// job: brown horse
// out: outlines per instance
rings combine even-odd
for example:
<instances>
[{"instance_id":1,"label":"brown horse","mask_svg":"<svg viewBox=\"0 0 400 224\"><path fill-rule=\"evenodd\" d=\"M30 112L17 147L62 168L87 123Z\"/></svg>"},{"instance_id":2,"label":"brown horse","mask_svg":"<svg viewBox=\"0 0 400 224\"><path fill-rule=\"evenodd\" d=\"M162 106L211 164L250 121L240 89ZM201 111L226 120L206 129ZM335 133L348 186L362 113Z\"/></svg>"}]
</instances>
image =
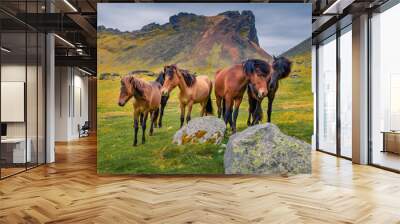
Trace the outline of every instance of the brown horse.
<instances>
[{"instance_id":1,"label":"brown horse","mask_svg":"<svg viewBox=\"0 0 400 224\"><path fill-rule=\"evenodd\" d=\"M267 122L271 122L272 105L277 91L279 86L279 80L286 78L290 74L291 70L291 66L292 62L288 59L284 57L274 57L274 61L272 63L271 68L272 66L272 71L270 76L268 86L269 84L269 89L267 97L268 97ZM261 100L257 99L254 92L254 87L249 83L248 89L249 111L249 115L248 119L247 124L250 125L258 124L261 119L262 121L263 112L261 106ZM253 119L251 122L251 117Z\"/></svg>"},{"instance_id":2,"label":"brown horse","mask_svg":"<svg viewBox=\"0 0 400 224\"><path fill-rule=\"evenodd\" d=\"M139 118L142 129L142 143L145 144L145 133L146 125L148 114L151 114L151 120L150 135L152 135L154 126L157 120L160 105L161 101L161 86L157 81L151 82L147 82L143 80L136 78L132 76L126 76L121 79L121 85L119 101L119 106L124 106L129 99L134 98L133 104L134 114L134 139L133 146L137 146L137 137L139 122Z\"/></svg>"},{"instance_id":3,"label":"brown horse","mask_svg":"<svg viewBox=\"0 0 400 224\"><path fill-rule=\"evenodd\" d=\"M268 94L268 89L267 80L270 75L270 66L266 61L255 59L249 59L243 63L218 71L215 78L215 92L218 109L218 117L221 117L221 112L224 112L224 120L226 124L231 124L232 132L236 132L236 122L238 115L240 105L247 86L250 82L254 87L255 94L260 100ZM233 119L232 116L232 110L233 112Z\"/></svg>"},{"instance_id":4,"label":"brown horse","mask_svg":"<svg viewBox=\"0 0 400 224\"><path fill-rule=\"evenodd\" d=\"M186 70L178 69L177 65L169 65L164 67L164 72L166 76L163 86L161 91L163 96L168 96L172 90L176 87L180 88L179 98L181 113L180 119L182 128L184 122L186 106L188 109L186 118L186 122L189 122L191 118L191 113L193 104L200 103L202 107L201 112L201 116L212 114L212 102L210 97L212 89L212 83L207 76L196 76L190 73Z\"/></svg>"}]
</instances>

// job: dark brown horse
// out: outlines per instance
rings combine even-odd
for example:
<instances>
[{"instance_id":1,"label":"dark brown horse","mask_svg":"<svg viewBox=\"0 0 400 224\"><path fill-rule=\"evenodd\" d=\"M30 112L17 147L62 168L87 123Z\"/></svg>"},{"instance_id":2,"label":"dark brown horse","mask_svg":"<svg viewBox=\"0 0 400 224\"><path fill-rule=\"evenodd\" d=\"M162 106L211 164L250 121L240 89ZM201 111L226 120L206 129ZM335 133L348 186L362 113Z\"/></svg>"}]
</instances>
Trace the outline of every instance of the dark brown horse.
<instances>
[{"instance_id":1,"label":"dark brown horse","mask_svg":"<svg viewBox=\"0 0 400 224\"><path fill-rule=\"evenodd\" d=\"M221 70L216 73L215 82L215 92L218 109L218 117L221 117L221 113L224 112L224 120L226 124L230 124L233 132L236 132L236 122L238 115L241 102L247 86L250 82L254 87L254 93L257 98L261 99L268 94L268 89L267 80L270 75L270 66L266 61L255 59L249 59L243 63L227 68Z\"/></svg>"},{"instance_id":2,"label":"dark brown horse","mask_svg":"<svg viewBox=\"0 0 400 224\"><path fill-rule=\"evenodd\" d=\"M161 128L162 126L162 119L164 114L164 110L167 104L169 97L169 95L162 95L161 100L160 111L158 123L158 127ZM155 81L159 83L160 83L161 87L164 84L165 80L165 75L164 71L161 71Z\"/></svg>"},{"instance_id":3,"label":"dark brown horse","mask_svg":"<svg viewBox=\"0 0 400 224\"><path fill-rule=\"evenodd\" d=\"M147 118L150 113L151 119L150 135L154 134L153 133L154 124L156 123L159 111L161 100L161 86L157 81L151 82L147 82L143 80L136 78L132 76L126 76L121 79L121 85L119 101L119 106L124 106L132 97L136 100L133 101L134 117L134 139L133 146L137 146L137 136L139 125L139 118L140 120L140 124L142 127L142 143L145 144L145 133Z\"/></svg>"},{"instance_id":4,"label":"dark brown horse","mask_svg":"<svg viewBox=\"0 0 400 224\"><path fill-rule=\"evenodd\" d=\"M199 103L202 107L201 116L212 114L212 103L211 99L212 83L207 76L196 76L190 73L186 70L178 69L176 65L169 65L164 67L164 71L166 78L163 86L162 87L162 92L163 96L168 96L173 89L177 87L180 89L179 97L181 113L180 119L182 128L185 116L185 108L188 108L186 119L187 122L189 122L191 118L191 113L193 104Z\"/></svg>"},{"instance_id":5,"label":"dark brown horse","mask_svg":"<svg viewBox=\"0 0 400 224\"><path fill-rule=\"evenodd\" d=\"M271 122L272 105L277 91L279 86L279 80L286 78L290 74L291 70L291 66L292 62L288 59L284 57L274 57L274 59L271 66L272 68L271 76L268 80L269 89L267 97L268 97L267 122ZM254 91L254 87L250 84L248 86L249 114L247 124L250 125L258 124L262 120L263 112L261 106L262 100L258 99L255 95Z\"/></svg>"}]
</instances>

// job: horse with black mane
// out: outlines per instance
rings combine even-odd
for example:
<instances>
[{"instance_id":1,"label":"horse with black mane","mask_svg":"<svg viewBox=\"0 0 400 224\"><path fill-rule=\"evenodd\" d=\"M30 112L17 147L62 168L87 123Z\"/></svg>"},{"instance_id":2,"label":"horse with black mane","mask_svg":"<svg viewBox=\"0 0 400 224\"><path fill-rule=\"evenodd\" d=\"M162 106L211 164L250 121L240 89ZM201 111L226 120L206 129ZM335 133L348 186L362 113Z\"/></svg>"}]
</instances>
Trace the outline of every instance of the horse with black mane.
<instances>
[{"instance_id":1,"label":"horse with black mane","mask_svg":"<svg viewBox=\"0 0 400 224\"><path fill-rule=\"evenodd\" d=\"M177 87L180 89L179 98L181 113L180 119L181 123L180 126L182 127L184 122L185 116L185 111L187 106L188 109L186 118L186 122L189 122L191 118L191 113L193 104L199 103L202 107L201 112L201 116L212 114L212 103L211 99L212 83L207 76L196 76L188 71L186 70L180 69L175 65L168 65L164 67L165 80L161 91L163 96L168 96L173 89Z\"/></svg>"},{"instance_id":2,"label":"horse with black mane","mask_svg":"<svg viewBox=\"0 0 400 224\"><path fill-rule=\"evenodd\" d=\"M265 97L268 93L268 78L270 78L270 65L265 61L257 59L249 59L241 64L234 65L228 68L217 71L215 79L215 93L218 110L218 117L221 117L221 113L224 114L224 120L226 124L231 124L232 132L236 132L236 122L238 115L241 102L243 98L243 95L249 83L253 86L254 97L261 99Z\"/></svg>"},{"instance_id":3,"label":"horse with black mane","mask_svg":"<svg viewBox=\"0 0 400 224\"><path fill-rule=\"evenodd\" d=\"M162 95L161 97L160 114L159 113L158 127L161 128L162 126L162 119L164 114L164 110L168 101L169 97L169 95ZM165 75L164 71L161 71L155 81L159 83L162 87L165 81Z\"/></svg>"},{"instance_id":4,"label":"horse with black mane","mask_svg":"<svg viewBox=\"0 0 400 224\"><path fill-rule=\"evenodd\" d=\"M126 76L121 79L121 86L119 99L118 106L124 106L132 97L136 100L133 101L134 117L134 137L133 146L137 146L137 136L139 125L139 120L142 127L142 143L145 144L145 134L147 118L150 113L151 119L150 135L152 135L154 126L157 120L158 115L161 102L161 87L160 83L156 81L149 82L140 79L133 76Z\"/></svg>"},{"instance_id":5,"label":"horse with black mane","mask_svg":"<svg viewBox=\"0 0 400 224\"><path fill-rule=\"evenodd\" d=\"M277 91L279 87L279 80L286 78L290 74L291 70L291 66L292 62L288 59L282 56L280 57L274 57L271 67L272 71L268 80L268 95L267 93L268 101L267 118L267 122L271 122L272 105ZM261 106L261 102L263 101L256 97L255 98L254 88L251 83L248 86L249 114L247 123L250 127L250 125L258 124L262 120L263 112Z\"/></svg>"}]
</instances>

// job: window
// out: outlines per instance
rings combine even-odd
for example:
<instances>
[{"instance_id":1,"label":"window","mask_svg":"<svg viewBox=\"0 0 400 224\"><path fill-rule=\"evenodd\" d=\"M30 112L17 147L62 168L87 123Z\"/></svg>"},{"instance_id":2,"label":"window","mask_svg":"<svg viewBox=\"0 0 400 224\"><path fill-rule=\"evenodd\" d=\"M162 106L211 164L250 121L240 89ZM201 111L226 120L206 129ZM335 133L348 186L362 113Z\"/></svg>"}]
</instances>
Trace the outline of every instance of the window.
<instances>
[{"instance_id":1,"label":"window","mask_svg":"<svg viewBox=\"0 0 400 224\"><path fill-rule=\"evenodd\" d=\"M352 38L351 25L341 31L340 42L340 102L340 154L345 157L352 158Z\"/></svg>"},{"instance_id":2,"label":"window","mask_svg":"<svg viewBox=\"0 0 400 224\"><path fill-rule=\"evenodd\" d=\"M1 49L0 66L0 76L1 102L0 109L1 115L2 137L0 147L0 178L4 178L11 175L18 173L45 163L45 60L46 56L45 47L45 34L29 26L7 14L0 12L0 45ZM21 16L24 13L43 13L41 6L45 4L43 1L25 2L11 2L0 2L1 7L10 7L16 10Z\"/></svg>"},{"instance_id":3,"label":"window","mask_svg":"<svg viewBox=\"0 0 400 224\"><path fill-rule=\"evenodd\" d=\"M400 91L400 73L399 60L400 44L399 46L400 34L398 31L398 21L400 21L400 5L397 5L379 14L375 14L371 19L371 82L370 115L371 121L370 130L372 143L371 154L371 161L373 164L397 170L400 170L400 105L399 101Z\"/></svg>"},{"instance_id":4,"label":"window","mask_svg":"<svg viewBox=\"0 0 400 224\"><path fill-rule=\"evenodd\" d=\"M318 149L324 151L332 153L336 153L336 74L336 36L334 35L319 45L318 50L318 60L317 64L318 68L318 107Z\"/></svg>"}]
</instances>

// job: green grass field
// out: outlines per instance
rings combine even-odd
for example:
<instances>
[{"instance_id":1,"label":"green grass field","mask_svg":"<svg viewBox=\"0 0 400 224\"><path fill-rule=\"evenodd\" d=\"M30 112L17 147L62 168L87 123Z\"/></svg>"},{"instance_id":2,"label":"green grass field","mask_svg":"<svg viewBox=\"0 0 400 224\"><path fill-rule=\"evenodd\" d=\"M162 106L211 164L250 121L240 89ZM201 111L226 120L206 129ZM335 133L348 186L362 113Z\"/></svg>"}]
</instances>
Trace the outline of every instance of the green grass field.
<instances>
[{"instance_id":1,"label":"green grass field","mask_svg":"<svg viewBox=\"0 0 400 224\"><path fill-rule=\"evenodd\" d=\"M199 144L179 146L172 144L172 137L179 128L180 121L179 116L179 103L177 97L179 89L175 89L170 98L165 111L162 129L156 128L153 136L148 136L149 120L146 132L146 145L140 144L136 147L132 147L133 133L132 102L127 103L124 108L117 105L120 85L119 80L98 80L98 172L102 174L220 174L224 173L223 163L224 145ZM310 58L309 54L292 58L294 62L291 75L296 74L296 77L290 77L280 82L280 87L275 99L272 115L272 123L277 124L284 133L293 136L310 143L313 129L313 100L311 90L311 68L309 64ZM247 128L248 104L246 95L240 108L237 126L239 131ZM192 118L200 116L199 105L195 105L192 114ZM265 122L267 100L263 100L263 107L264 113L263 122ZM230 130L224 140L224 144L229 140ZM215 98L213 93L214 110L216 114ZM141 144L141 129L138 136ZM213 77L212 72L208 76Z\"/></svg>"}]
</instances>

